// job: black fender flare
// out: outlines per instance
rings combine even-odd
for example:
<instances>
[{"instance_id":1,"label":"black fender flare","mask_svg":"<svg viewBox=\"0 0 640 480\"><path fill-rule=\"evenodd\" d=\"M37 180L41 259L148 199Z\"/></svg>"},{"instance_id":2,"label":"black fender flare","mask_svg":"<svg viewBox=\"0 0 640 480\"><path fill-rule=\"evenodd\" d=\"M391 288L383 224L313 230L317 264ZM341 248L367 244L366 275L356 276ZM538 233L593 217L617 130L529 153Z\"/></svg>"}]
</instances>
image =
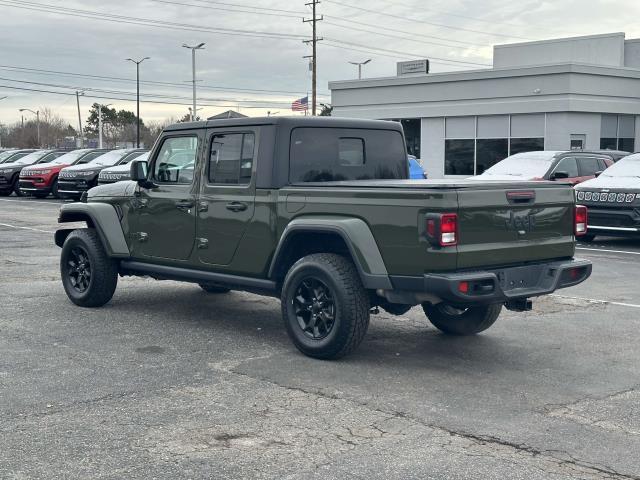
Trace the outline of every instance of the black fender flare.
<instances>
[{"instance_id":1,"label":"black fender flare","mask_svg":"<svg viewBox=\"0 0 640 480\"><path fill-rule=\"evenodd\" d=\"M105 203L81 203L77 202L63 205L60 210L58 222L60 223L79 222L84 221L90 227L96 230L108 256L118 258L130 258L130 253L122 227L116 209L112 205ZM61 247L68 236L74 229L61 229L55 232L54 239L57 246Z\"/></svg>"},{"instance_id":2,"label":"black fender flare","mask_svg":"<svg viewBox=\"0 0 640 480\"><path fill-rule=\"evenodd\" d=\"M278 263L282 258L288 242L292 235L299 232L326 232L336 234L341 237L347 246L361 278L363 285L368 289L377 289L392 290L392 284L381 254L374 237L369 227L362 219L353 217L315 216L311 217L300 217L290 221L282 234L270 265L267 278L273 278Z\"/></svg>"}]
</instances>

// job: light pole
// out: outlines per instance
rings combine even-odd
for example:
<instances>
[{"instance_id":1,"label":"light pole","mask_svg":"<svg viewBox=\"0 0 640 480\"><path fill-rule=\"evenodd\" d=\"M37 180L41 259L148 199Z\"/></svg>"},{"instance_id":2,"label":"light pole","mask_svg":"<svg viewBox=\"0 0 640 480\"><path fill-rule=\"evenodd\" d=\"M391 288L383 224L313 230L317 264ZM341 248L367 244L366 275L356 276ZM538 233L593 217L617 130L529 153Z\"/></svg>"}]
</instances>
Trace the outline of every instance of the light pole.
<instances>
[{"instance_id":1,"label":"light pole","mask_svg":"<svg viewBox=\"0 0 640 480\"><path fill-rule=\"evenodd\" d=\"M367 59L366 61L360 62L347 62L358 67L358 79L361 79L362 77L362 66L367 64L373 60L371 59Z\"/></svg>"},{"instance_id":2,"label":"light pole","mask_svg":"<svg viewBox=\"0 0 640 480\"><path fill-rule=\"evenodd\" d=\"M103 129L102 122L103 124L102 117L102 105L98 103L98 119L99 141L99 148L103 148ZM113 104L106 104L108 105L104 105L104 107L108 107L112 105Z\"/></svg>"},{"instance_id":3,"label":"light pole","mask_svg":"<svg viewBox=\"0 0 640 480\"><path fill-rule=\"evenodd\" d=\"M136 138L137 148L141 147L140 146L140 99L139 69L140 64L145 60L150 59L150 57L144 57L138 61L134 60L130 58L125 59L132 62L136 64L136 71L137 93L137 134Z\"/></svg>"},{"instance_id":4,"label":"light pole","mask_svg":"<svg viewBox=\"0 0 640 480\"><path fill-rule=\"evenodd\" d=\"M27 111L32 113L36 115L37 121L37 140L38 148L40 145L40 128L39 111L34 111L30 109L22 108L18 110L21 112Z\"/></svg>"},{"instance_id":5,"label":"light pole","mask_svg":"<svg viewBox=\"0 0 640 480\"><path fill-rule=\"evenodd\" d=\"M187 48L192 50L192 72L193 94L193 104L192 108L191 121L194 121L197 110L196 105L196 50L203 49L205 43L201 43L195 46L190 46L186 44L183 44L182 47Z\"/></svg>"}]
</instances>

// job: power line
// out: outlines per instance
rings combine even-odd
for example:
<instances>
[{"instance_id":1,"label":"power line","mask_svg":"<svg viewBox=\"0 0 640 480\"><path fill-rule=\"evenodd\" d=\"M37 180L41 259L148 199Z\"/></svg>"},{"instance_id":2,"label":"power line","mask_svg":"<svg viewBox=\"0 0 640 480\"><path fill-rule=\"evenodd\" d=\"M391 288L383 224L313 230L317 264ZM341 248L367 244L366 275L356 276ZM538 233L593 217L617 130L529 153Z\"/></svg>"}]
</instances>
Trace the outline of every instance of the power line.
<instances>
[{"instance_id":1,"label":"power line","mask_svg":"<svg viewBox=\"0 0 640 480\"><path fill-rule=\"evenodd\" d=\"M119 90L110 90L97 88L85 87L74 85L64 85L49 83L29 81L18 79L13 79L4 77L0 77L0 81L20 83L57 88L76 90L81 90L85 92L90 91L96 93L101 93L121 95L137 95L136 93ZM239 103L244 104L248 103L253 104L276 106L280 106L289 105L289 102L285 101L275 102L277 101L247 100L228 98L213 98L199 97L199 100L215 102L233 102L237 105ZM169 99L186 100L190 100L190 98L173 95L146 93L141 93L140 96Z\"/></svg>"},{"instance_id":2,"label":"power line","mask_svg":"<svg viewBox=\"0 0 640 480\"><path fill-rule=\"evenodd\" d=\"M76 96L76 93L63 92L40 89L35 89L23 87L18 87L6 85L0 85L0 88L5 88L14 90L35 92L69 96ZM89 95L85 94L84 97L89 98L108 100L115 100L129 102L135 101L135 99L108 96L104 95ZM141 100L142 103L146 103L168 105L190 106L190 103L171 102L165 101ZM225 105L215 104L201 104L201 106L212 107L232 108L237 107L238 103L223 104ZM263 109L267 107L255 106L244 106L241 108L258 108Z\"/></svg>"},{"instance_id":3,"label":"power line","mask_svg":"<svg viewBox=\"0 0 640 480\"><path fill-rule=\"evenodd\" d=\"M268 11L287 13L294 13L299 15L303 15L307 12L290 10L281 9L259 6L251 6L247 5L230 3L226 2L222 2L210 0L192 0L197 1L201 3L212 4L245 8L249 8Z\"/></svg>"},{"instance_id":4,"label":"power line","mask_svg":"<svg viewBox=\"0 0 640 480\"><path fill-rule=\"evenodd\" d=\"M499 37L512 38L526 40L531 40L524 37L514 35L495 33L459 27L454 27L449 25L436 23L418 19L396 15L390 13L373 10L361 7L332 0L324 0L328 3L350 8L365 12L389 17L412 22L440 27L454 30L465 31L474 33Z\"/></svg>"},{"instance_id":5,"label":"power line","mask_svg":"<svg viewBox=\"0 0 640 480\"><path fill-rule=\"evenodd\" d=\"M325 37L326 40L330 40L334 43L350 46L353 46L363 48L389 53L394 53L409 56L416 57L420 57L432 59L437 61L458 64L470 65L484 67L491 67L492 65L488 64L444 58L425 55L414 54L395 50L385 49L377 47L369 47L366 45Z\"/></svg>"},{"instance_id":6,"label":"power line","mask_svg":"<svg viewBox=\"0 0 640 480\"><path fill-rule=\"evenodd\" d=\"M73 77L112 81L118 83L136 83L135 79L130 78L100 75L86 74L74 72L33 68L0 64L0 70L19 71L42 75L68 76ZM250 93L289 94L299 95L302 91L298 90L274 90L219 86L201 85L198 87L202 89L243 92ZM164 86L188 89L189 87L183 83L146 80L141 80L141 84ZM322 93L322 95L328 95L328 93Z\"/></svg>"},{"instance_id":7,"label":"power line","mask_svg":"<svg viewBox=\"0 0 640 480\"><path fill-rule=\"evenodd\" d=\"M83 18L113 22L177 30L194 31L215 33L224 35L266 38L290 40L303 40L308 38L302 35L290 34L274 32L256 31L215 27L209 27L197 25L172 22L126 16L86 10L75 9L31 2L12 0L1 0L0 5L29 10Z\"/></svg>"},{"instance_id":8,"label":"power line","mask_svg":"<svg viewBox=\"0 0 640 480\"><path fill-rule=\"evenodd\" d=\"M170 0L151 0L151 1L159 3L181 6L186 6L199 8L220 11L224 11L241 13L245 13L268 16L284 17L295 18L300 18L302 14L292 14L284 13L268 12L245 10L240 10L232 8L223 7L206 5L200 5L188 3L184 3ZM258 7L241 7L244 8L260 8Z\"/></svg>"}]
</instances>

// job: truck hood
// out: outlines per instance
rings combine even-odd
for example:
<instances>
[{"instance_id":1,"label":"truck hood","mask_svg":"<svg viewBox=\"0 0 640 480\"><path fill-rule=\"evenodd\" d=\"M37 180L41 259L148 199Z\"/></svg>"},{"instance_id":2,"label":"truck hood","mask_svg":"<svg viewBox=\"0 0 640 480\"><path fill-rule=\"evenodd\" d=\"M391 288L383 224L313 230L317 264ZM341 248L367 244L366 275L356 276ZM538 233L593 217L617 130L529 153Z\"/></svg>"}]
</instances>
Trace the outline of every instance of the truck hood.
<instances>
[{"instance_id":1,"label":"truck hood","mask_svg":"<svg viewBox=\"0 0 640 480\"><path fill-rule=\"evenodd\" d=\"M634 177L611 177L602 175L598 177L584 182L576 186L576 190L603 189L624 189L626 190L631 189L640 191L640 178Z\"/></svg>"},{"instance_id":2,"label":"truck hood","mask_svg":"<svg viewBox=\"0 0 640 480\"><path fill-rule=\"evenodd\" d=\"M115 183L102 185L91 188L88 192L88 201L101 197L130 197L134 194L137 184L133 181L123 181Z\"/></svg>"}]
</instances>

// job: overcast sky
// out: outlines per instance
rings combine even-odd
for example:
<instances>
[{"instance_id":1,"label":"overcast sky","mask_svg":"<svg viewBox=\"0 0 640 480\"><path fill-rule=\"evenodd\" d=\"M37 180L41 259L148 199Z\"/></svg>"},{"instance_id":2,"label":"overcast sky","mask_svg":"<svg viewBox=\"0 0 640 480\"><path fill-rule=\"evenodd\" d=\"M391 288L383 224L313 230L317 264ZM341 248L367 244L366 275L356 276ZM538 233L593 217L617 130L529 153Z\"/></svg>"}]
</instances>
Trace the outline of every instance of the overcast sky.
<instances>
[{"instance_id":1,"label":"overcast sky","mask_svg":"<svg viewBox=\"0 0 640 480\"><path fill-rule=\"evenodd\" d=\"M12 89L7 87L70 93L83 88L86 96L79 99L84 123L90 104L96 101L135 111L135 65L123 59L152 57L141 65L142 99L178 104L141 103L141 116L145 121L183 117L190 103L191 53L180 45L206 42L205 49L197 53L200 104L206 105L199 115L208 116L232 108L249 115L262 115L269 111L290 114L290 103L311 89L308 61L302 58L311 51L302 41L312 30L301 18L310 11L303 0L96 0L0 0L2 54L0 58L0 98L0 123L9 124L20 120L19 108L52 109L77 127L76 96ZM491 45L599 33L626 32L628 38L640 37L640 0L571 0L506 2L494 0L335 0L323 0L317 10L326 19L318 24L318 34L326 39L319 44L318 83L322 101L329 101L327 81L355 78L358 69L347 62L373 59L363 70L366 77L395 75L395 61L419 58L432 58L432 72L477 68L491 64ZM104 96L116 98L100 100L89 96ZM176 85L161 85L147 82L168 82ZM86 75L120 79L91 78ZM255 31L260 37L247 36ZM287 38L273 38L275 33Z\"/></svg>"}]
</instances>

